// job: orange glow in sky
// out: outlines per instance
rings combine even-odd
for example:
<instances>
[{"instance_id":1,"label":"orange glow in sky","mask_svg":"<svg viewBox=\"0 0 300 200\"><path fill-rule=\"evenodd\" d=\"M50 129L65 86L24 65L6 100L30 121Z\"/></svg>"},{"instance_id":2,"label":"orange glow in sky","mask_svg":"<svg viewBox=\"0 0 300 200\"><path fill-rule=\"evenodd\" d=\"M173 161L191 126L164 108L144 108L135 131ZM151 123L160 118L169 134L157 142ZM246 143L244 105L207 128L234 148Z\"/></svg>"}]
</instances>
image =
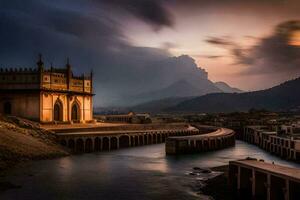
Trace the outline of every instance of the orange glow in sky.
<instances>
[{"instance_id":1,"label":"orange glow in sky","mask_svg":"<svg viewBox=\"0 0 300 200\"><path fill-rule=\"evenodd\" d=\"M291 37L290 44L291 45L296 46L300 46L300 31L295 31L292 35Z\"/></svg>"}]
</instances>

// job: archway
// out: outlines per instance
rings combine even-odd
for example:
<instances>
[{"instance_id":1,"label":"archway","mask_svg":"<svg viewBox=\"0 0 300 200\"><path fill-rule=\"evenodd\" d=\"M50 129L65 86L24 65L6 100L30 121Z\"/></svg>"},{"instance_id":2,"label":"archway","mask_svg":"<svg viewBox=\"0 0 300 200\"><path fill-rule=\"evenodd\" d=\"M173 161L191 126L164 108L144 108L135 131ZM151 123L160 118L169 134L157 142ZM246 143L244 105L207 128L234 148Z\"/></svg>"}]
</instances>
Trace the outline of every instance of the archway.
<instances>
[{"instance_id":1,"label":"archway","mask_svg":"<svg viewBox=\"0 0 300 200\"><path fill-rule=\"evenodd\" d=\"M148 144L152 144L152 135L151 134L147 135L149 136L148 140Z\"/></svg>"},{"instance_id":2,"label":"archway","mask_svg":"<svg viewBox=\"0 0 300 200\"><path fill-rule=\"evenodd\" d=\"M137 145L135 145L135 140L134 136L130 136L131 145L132 147Z\"/></svg>"},{"instance_id":3,"label":"archway","mask_svg":"<svg viewBox=\"0 0 300 200\"><path fill-rule=\"evenodd\" d=\"M60 142L62 146L67 146L67 144L66 140L61 140L61 142Z\"/></svg>"},{"instance_id":4,"label":"archway","mask_svg":"<svg viewBox=\"0 0 300 200\"><path fill-rule=\"evenodd\" d=\"M75 149L75 141L72 139L71 138L68 142L68 147L73 150Z\"/></svg>"},{"instance_id":5,"label":"archway","mask_svg":"<svg viewBox=\"0 0 300 200\"><path fill-rule=\"evenodd\" d=\"M77 102L74 102L71 108L71 120L77 122L81 121L80 120L80 108Z\"/></svg>"},{"instance_id":6,"label":"archway","mask_svg":"<svg viewBox=\"0 0 300 200\"><path fill-rule=\"evenodd\" d=\"M54 105L54 121L63 121L63 105L61 101L57 99Z\"/></svg>"},{"instance_id":7,"label":"archway","mask_svg":"<svg viewBox=\"0 0 300 200\"><path fill-rule=\"evenodd\" d=\"M147 145L148 143L148 135L145 134L144 137L144 144Z\"/></svg>"},{"instance_id":8,"label":"archway","mask_svg":"<svg viewBox=\"0 0 300 200\"><path fill-rule=\"evenodd\" d=\"M92 140L93 139L89 138L87 140L86 138L85 145L85 152L89 153L93 151L93 145Z\"/></svg>"},{"instance_id":9,"label":"archway","mask_svg":"<svg viewBox=\"0 0 300 200\"><path fill-rule=\"evenodd\" d=\"M138 136L139 140L139 145L143 145L144 144L143 140L143 136L141 135Z\"/></svg>"},{"instance_id":10,"label":"archway","mask_svg":"<svg viewBox=\"0 0 300 200\"><path fill-rule=\"evenodd\" d=\"M162 136L162 142L165 142L166 139L166 135L164 133Z\"/></svg>"},{"instance_id":11,"label":"archway","mask_svg":"<svg viewBox=\"0 0 300 200\"><path fill-rule=\"evenodd\" d=\"M3 107L4 111L4 114L9 115L11 115L12 111L12 106L10 102L5 102L4 105L4 109Z\"/></svg>"},{"instance_id":12,"label":"archway","mask_svg":"<svg viewBox=\"0 0 300 200\"><path fill-rule=\"evenodd\" d=\"M157 137L156 132L153 136L153 144L156 144L157 142Z\"/></svg>"},{"instance_id":13,"label":"archway","mask_svg":"<svg viewBox=\"0 0 300 200\"><path fill-rule=\"evenodd\" d=\"M110 142L111 146L110 147L111 150L118 149L118 139L115 137L111 137Z\"/></svg>"},{"instance_id":14,"label":"archway","mask_svg":"<svg viewBox=\"0 0 300 200\"><path fill-rule=\"evenodd\" d=\"M95 148L94 146L95 150L96 151L101 151L101 139L97 137L96 136L94 143Z\"/></svg>"},{"instance_id":15,"label":"archway","mask_svg":"<svg viewBox=\"0 0 300 200\"><path fill-rule=\"evenodd\" d=\"M104 137L102 140L102 146L103 144L102 150L107 151L109 150L109 138L108 137Z\"/></svg>"},{"instance_id":16,"label":"archway","mask_svg":"<svg viewBox=\"0 0 300 200\"><path fill-rule=\"evenodd\" d=\"M119 138L119 142L120 148L124 148L129 147L129 136L125 135L123 135Z\"/></svg>"},{"instance_id":17,"label":"archway","mask_svg":"<svg viewBox=\"0 0 300 200\"><path fill-rule=\"evenodd\" d=\"M84 153L84 141L81 139L77 139L76 144L76 152L82 153L83 151Z\"/></svg>"},{"instance_id":18,"label":"archway","mask_svg":"<svg viewBox=\"0 0 300 200\"><path fill-rule=\"evenodd\" d=\"M157 143L161 143L162 142L161 139L161 135L159 134L157 134Z\"/></svg>"}]
</instances>

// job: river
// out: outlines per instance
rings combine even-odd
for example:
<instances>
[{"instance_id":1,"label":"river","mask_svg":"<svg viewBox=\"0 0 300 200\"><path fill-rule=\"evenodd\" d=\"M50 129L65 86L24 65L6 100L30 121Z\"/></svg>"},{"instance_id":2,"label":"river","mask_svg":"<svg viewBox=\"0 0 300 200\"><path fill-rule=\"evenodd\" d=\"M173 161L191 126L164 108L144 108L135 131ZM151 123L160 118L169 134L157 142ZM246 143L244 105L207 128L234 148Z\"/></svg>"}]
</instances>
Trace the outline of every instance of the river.
<instances>
[{"instance_id":1,"label":"river","mask_svg":"<svg viewBox=\"0 0 300 200\"><path fill-rule=\"evenodd\" d=\"M269 162L273 161L277 164L285 165L300 168L299 164L285 161L266 152L254 146L237 140L236 146L221 150L199 154L176 156L165 156L164 144L151 145L125 149L108 152L77 155L51 160L28 162L12 170L5 176L0 178L4 181L12 184L16 186L14 189L10 189L0 192L0 199L26 199L30 200L35 199L88 199L131 200L135 199L142 200L167 199L177 200L188 199L206 199L206 197L199 194L199 184L202 177L188 175L194 167L213 167L227 164L231 160L241 159L249 156L263 159Z\"/></svg>"}]
</instances>

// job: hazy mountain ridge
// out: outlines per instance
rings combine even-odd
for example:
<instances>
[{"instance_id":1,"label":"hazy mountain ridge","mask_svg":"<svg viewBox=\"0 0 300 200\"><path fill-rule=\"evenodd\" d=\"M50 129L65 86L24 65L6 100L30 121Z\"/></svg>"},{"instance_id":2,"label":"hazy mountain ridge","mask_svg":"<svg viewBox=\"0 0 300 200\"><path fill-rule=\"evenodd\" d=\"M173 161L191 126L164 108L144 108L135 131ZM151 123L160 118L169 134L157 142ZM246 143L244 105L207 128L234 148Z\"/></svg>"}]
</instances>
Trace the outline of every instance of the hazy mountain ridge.
<instances>
[{"instance_id":1,"label":"hazy mountain ridge","mask_svg":"<svg viewBox=\"0 0 300 200\"><path fill-rule=\"evenodd\" d=\"M180 103L186 100L188 100L193 98L195 97L171 97L173 98L168 98L157 100L155 100L144 103L129 108L135 112L141 112L156 113L160 112L169 107L175 106Z\"/></svg>"},{"instance_id":2,"label":"hazy mountain ridge","mask_svg":"<svg viewBox=\"0 0 300 200\"><path fill-rule=\"evenodd\" d=\"M175 106L183 101L192 99L198 96L201 96L206 94L215 93L229 93L229 91L234 92L241 92L241 90L230 87L229 85L223 82L224 87L224 91L217 87L214 83L207 79L200 80L196 86L189 81L183 80L178 81L163 89L147 93L141 94L135 98L140 100L138 101L143 101L143 103L138 103L129 109L139 112L160 112L169 107Z\"/></svg>"},{"instance_id":3,"label":"hazy mountain ridge","mask_svg":"<svg viewBox=\"0 0 300 200\"><path fill-rule=\"evenodd\" d=\"M299 108L300 104L300 93L295 91L299 91L300 85L300 78L296 78L298 79L291 80L269 89L259 91L242 93L238 94L238 93L229 94L231 93L222 93L210 94L184 101L175 106L172 106L166 109L166 111L173 112L223 112L246 111L252 108L262 109L266 109L274 111L287 110L292 109Z\"/></svg>"},{"instance_id":4,"label":"hazy mountain ridge","mask_svg":"<svg viewBox=\"0 0 300 200\"><path fill-rule=\"evenodd\" d=\"M223 91L225 93L241 93L245 91L240 90L240 89L229 86L227 83L220 81L218 82L216 82L214 83L216 87Z\"/></svg>"},{"instance_id":5,"label":"hazy mountain ridge","mask_svg":"<svg viewBox=\"0 0 300 200\"><path fill-rule=\"evenodd\" d=\"M180 97L199 96L211 93L218 92L223 92L213 84L210 80L206 79L201 79L192 83L189 81L183 79L178 81L177 81L170 85L162 89L144 93L134 96L134 99L139 101L140 102L145 102L163 99L170 98Z\"/></svg>"}]
</instances>

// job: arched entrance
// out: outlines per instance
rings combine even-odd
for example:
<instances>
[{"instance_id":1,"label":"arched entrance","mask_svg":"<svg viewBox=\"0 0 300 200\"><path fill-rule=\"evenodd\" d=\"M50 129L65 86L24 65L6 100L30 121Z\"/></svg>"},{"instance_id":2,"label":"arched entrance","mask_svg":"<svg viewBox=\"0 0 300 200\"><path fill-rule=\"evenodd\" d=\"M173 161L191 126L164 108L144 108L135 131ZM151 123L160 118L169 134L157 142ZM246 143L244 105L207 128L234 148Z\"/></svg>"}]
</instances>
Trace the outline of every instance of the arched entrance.
<instances>
[{"instance_id":1,"label":"arched entrance","mask_svg":"<svg viewBox=\"0 0 300 200\"><path fill-rule=\"evenodd\" d=\"M85 152L89 153L93 151L93 145L92 140L93 139L89 138L87 140L86 138L85 145Z\"/></svg>"},{"instance_id":2,"label":"arched entrance","mask_svg":"<svg viewBox=\"0 0 300 200\"><path fill-rule=\"evenodd\" d=\"M110 143L109 138L105 137L104 137L102 141L103 142L102 146L103 145L102 149L105 151L106 149L106 151L109 150L109 141Z\"/></svg>"},{"instance_id":3,"label":"arched entrance","mask_svg":"<svg viewBox=\"0 0 300 200\"><path fill-rule=\"evenodd\" d=\"M68 142L68 147L74 151L75 149L75 141L72 139L71 138Z\"/></svg>"},{"instance_id":4,"label":"arched entrance","mask_svg":"<svg viewBox=\"0 0 300 200\"><path fill-rule=\"evenodd\" d=\"M4 114L9 115L11 115L12 111L12 106L10 102L5 102L4 104L3 111L4 109Z\"/></svg>"},{"instance_id":5,"label":"arched entrance","mask_svg":"<svg viewBox=\"0 0 300 200\"><path fill-rule=\"evenodd\" d=\"M76 152L80 153L84 152L84 141L81 139L77 139L76 144Z\"/></svg>"},{"instance_id":6,"label":"arched entrance","mask_svg":"<svg viewBox=\"0 0 300 200\"><path fill-rule=\"evenodd\" d=\"M112 149L118 149L118 139L116 137L112 137L110 140L111 144L110 149L114 150Z\"/></svg>"},{"instance_id":7,"label":"arched entrance","mask_svg":"<svg viewBox=\"0 0 300 200\"><path fill-rule=\"evenodd\" d=\"M94 143L94 147L95 151L101 151L101 139L97 137L96 136Z\"/></svg>"},{"instance_id":8,"label":"arched entrance","mask_svg":"<svg viewBox=\"0 0 300 200\"><path fill-rule=\"evenodd\" d=\"M54 121L63 121L63 105L60 100L56 100L55 104L54 105Z\"/></svg>"},{"instance_id":9,"label":"arched entrance","mask_svg":"<svg viewBox=\"0 0 300 200\"><path fill-rule=\"evenodd\" d=\"M119 142L120 148L124 148L129 147L129 136L125 135L123 135L119 138Z\"/></svg>"},{"instance_id":10,"label":"arched entrance","mask_svg":"<svg viewBox=\"0 0 300 200\"><path fill-rule=\"evenodd\" d=\"M71 112L71 120L77 122L81 121L80 120L80 111L79 107L80 108L77 102L76 102L72 105Z\"/></svg>"}]
</instances>

